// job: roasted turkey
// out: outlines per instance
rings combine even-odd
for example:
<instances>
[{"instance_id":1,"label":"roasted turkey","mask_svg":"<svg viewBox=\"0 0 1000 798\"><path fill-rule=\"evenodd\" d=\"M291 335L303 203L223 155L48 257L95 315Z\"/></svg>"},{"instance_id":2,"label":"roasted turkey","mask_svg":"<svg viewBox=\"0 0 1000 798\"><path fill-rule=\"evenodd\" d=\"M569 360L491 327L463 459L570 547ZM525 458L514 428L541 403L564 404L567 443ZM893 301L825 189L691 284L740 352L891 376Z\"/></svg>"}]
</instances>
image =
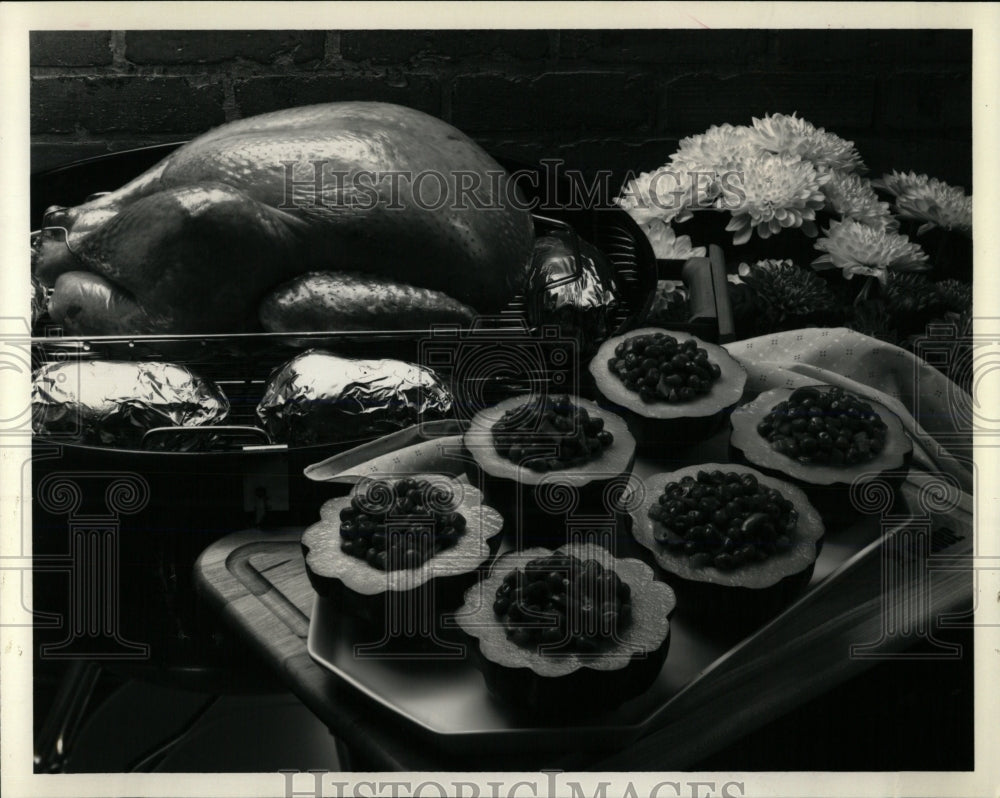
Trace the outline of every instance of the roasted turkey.
<instances>
[{"instance_id":1,"label":"roasted turkey","mask_svg":"<svg viewBox=\"0 0 1000 798\"><path fill-rule=\"evenodd\" d=\"M479 145L447 123L412 109L384 103L342 102L283 110L229 123L194 139L121 188L73 208L50 207L33 249L33 274L51 291L49 315L71 335L235 332L259 329L258 307L276 289L306 272L347 273L354 286L363 283L367 289L356 293L375 310L362 314L373 327L380 327L377 297L381 284L394 299L421 288L419 319L435 320L436 295L450 319L457 304L478 312L496 312L520 289L533 249L532 219L508 175ZM400 312L396 299L383 303L388 314ZM328 314L330 328L336 328L338 316Z\"/></svg>"}]
</instances>

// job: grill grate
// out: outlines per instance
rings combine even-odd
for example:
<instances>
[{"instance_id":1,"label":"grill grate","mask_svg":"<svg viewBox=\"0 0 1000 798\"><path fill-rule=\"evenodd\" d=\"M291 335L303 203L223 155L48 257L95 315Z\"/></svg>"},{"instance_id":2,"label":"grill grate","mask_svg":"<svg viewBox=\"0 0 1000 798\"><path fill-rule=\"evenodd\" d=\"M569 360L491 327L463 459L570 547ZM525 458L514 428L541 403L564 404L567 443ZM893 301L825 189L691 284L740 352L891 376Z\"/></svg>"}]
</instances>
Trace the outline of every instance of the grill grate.
<instances>
[{"instance_id":1,"label":"grill grate","mask_svg":"<svg viewBox=\"0 0 1000 798\"><path fill-rule=\"evenodd\" d=\"M215 334L209 335L63 336L60 329L42 320L33 339L33 367L73 358L172 362L187 366L195 373L219 384L232 404L228 424L253 426L258 424L255 411L271 372L307 348L321 348L346 356L373 358L385 357L425 363L427 347L454 349L452 364L461 357L460 348L485 341L551 344L558 335L528 326L525 297L518 294L499 315L483 318L471 332L452 327L405 331ZM606 254L616 276L622 301L612 321L612 329L623 329L640 314L656 280L656 263L642 233L623 211L592 213L590 225L577 232ZM482 384L461 386L464 393L483 398L497 398L532 389L554 377L551 360L543 354L536 359L540 367L502 375L462 376L463 381L478 380ZM446 382L454 376L448 366L433 366Z\"/></svg>"}]
</instances>

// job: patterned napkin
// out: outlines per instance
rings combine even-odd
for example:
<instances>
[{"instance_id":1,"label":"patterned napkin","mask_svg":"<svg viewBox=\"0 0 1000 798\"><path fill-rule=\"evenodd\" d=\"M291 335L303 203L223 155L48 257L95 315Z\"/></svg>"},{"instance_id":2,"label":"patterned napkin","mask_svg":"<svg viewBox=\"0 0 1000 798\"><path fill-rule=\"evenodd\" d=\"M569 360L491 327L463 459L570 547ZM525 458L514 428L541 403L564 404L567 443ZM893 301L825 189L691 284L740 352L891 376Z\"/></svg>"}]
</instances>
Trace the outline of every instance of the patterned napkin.
<instances>
[{"instance_id":1,"label":"patterned napkin","mask_svg":"<svg viewBox=\"0 0 1000 798\"><path fill-rule=\"evenodd\" d=\"M748 373L747 392L752 396L771 388L823 383L839 386L883 404L900 418L914 443L914 466L932 474L947 473L967 495L973 490L972 451L972 398L931 365L903 349L845 328L810 328L772 334L727 344L726 349L743 364Z\"/></svg>"}]
</instances>

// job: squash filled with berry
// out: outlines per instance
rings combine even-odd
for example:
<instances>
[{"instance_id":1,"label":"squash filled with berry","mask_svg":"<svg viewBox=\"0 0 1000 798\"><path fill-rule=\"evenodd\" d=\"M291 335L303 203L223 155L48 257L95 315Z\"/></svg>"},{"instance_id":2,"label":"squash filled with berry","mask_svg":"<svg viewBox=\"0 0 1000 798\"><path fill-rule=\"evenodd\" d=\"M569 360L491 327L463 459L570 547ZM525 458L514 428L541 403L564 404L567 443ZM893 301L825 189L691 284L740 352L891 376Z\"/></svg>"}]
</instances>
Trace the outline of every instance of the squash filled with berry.
<instances>
[{"instance_id":1,"label":"squash filled with berry","mask_svg":"<svg viewBox=\"0 0 1000 798\"><path fill-rule=\"evenodd\" d=\"M654 579L652 568L636 559L617 558L596 544L572 543L555 550L535 548L500 556L487 579L467 591L464 605L453 617L475 646L477 661L490 692L518 713L555 718L606 711L647 690L659 675L669 648L671 616L677 603L671 587Z\"/></svg>"},{"instance_id":2,"label":"squash filled with berry","mask_svg":"<svg viewBox=\"0 0 1000 798\"><path fill-rule=\"evenodd\" d=\"M464 481L436 473L365 479L358 483L348 496L331 499L321 507L320 521L307 528L301 540L308 577L318 594L335 599L347 612L374 622L380 622L388 611L405 612L408 606L436 617L439 610L453 608L461 599L463 589L474 580L498 548L503 519L496 510L483 504L481 492Z\"/></svg>"},{"instance_id":3,"label":"squash filled with berry","mask_svg":"<svg viewBox=\"0 0 1000 798\"><path fill-rule=\"evenodd\" d=\"M645 481L645 499L632 510L632 533L637 542L648 549L679 594L685 613L757 621L782 608L810 582L825 527L818 513L800 489L741 465L708 463L652 476Z\"/></svg>"},{"instance_id":4,"label":"squash filled with berry","mask_svg":"<svg viewBox=\"0 0 1000 798\"><path fill-rule=\"evenodd\" d=\"M636 442L622 419L592 402L570 394L514 396L478 413L472 420L463 442L471 462L473 479L480 479L488 502L507 516L518 533L517 547L541 543L556 547L565 542L563 524L567 515L578 513L615 518L618 496L629 478L634 460Z\"/></svg>"},{"instance_id":5,"label":"squash filled with berry","mask_svg":"<svg viewBox=\"0 0 1000 798\"><path fill-rule=\"evenodd\" d=\"M735 458L765 472L788 480L802 488L827 519L842 518L858 511L859 497L869 486L878 484L894 492L904 480L912 457L913 445L898 416L879 403L836 386L811 385L795 388L777 388L762 393L732 413L731 450Z\"/></svg>"},{"instance_id":6,"label":"squash filled with berry","mask_svg":"<svg viewBox=\"0 0 1000 798\"><path fill-rule=\"evenodd\" d=\"M743 394L746 378L744 368L724 349L685 333L652 328L641 328L605 341L589 365L600 404L623 416L644 453L655 456L670 452L676 445L689 445L709 437L720 429Z\"/></svg>"}]
</instances>

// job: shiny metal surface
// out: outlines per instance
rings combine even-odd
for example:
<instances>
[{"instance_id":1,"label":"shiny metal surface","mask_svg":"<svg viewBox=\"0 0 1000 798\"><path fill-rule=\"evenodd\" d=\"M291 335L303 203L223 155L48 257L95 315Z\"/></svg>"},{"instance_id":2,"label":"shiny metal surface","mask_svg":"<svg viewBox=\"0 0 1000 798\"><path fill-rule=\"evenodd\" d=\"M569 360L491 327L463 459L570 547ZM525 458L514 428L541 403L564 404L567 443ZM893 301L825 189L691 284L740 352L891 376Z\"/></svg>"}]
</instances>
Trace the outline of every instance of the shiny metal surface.
<instances>
[{"instance_id":1,"label":"shiny metal surface","mask_svg":"<svg viewBox=\"0 0 1000 798\"><path fill-rule=\"evenodd\" d=\"M270 376L257 409L259 419L274 441L294 445L321 443L337 440L337 436L379 435L405 428L421 421L446 417L452 409L452 397L450 391L436 373L420 365L393 359L351 359L321 350L309 350L290 360Z\"/></svg>"},{"instance_id":2,"label":"shiny metal surface","mask_svg":"<svg viewBox=\"0 0 1000 798\"><path fill-rule=\"evenodd\" d=\"M61 436L70 433L82 440L116 446L139 442L148 430L159 427L200 426L222 421L229 413L229 400L218 386L182 365L156 361L68 360L45 364L34 373L32 383L32 423L35 434Z\"/></svg>"}]
</instances>

